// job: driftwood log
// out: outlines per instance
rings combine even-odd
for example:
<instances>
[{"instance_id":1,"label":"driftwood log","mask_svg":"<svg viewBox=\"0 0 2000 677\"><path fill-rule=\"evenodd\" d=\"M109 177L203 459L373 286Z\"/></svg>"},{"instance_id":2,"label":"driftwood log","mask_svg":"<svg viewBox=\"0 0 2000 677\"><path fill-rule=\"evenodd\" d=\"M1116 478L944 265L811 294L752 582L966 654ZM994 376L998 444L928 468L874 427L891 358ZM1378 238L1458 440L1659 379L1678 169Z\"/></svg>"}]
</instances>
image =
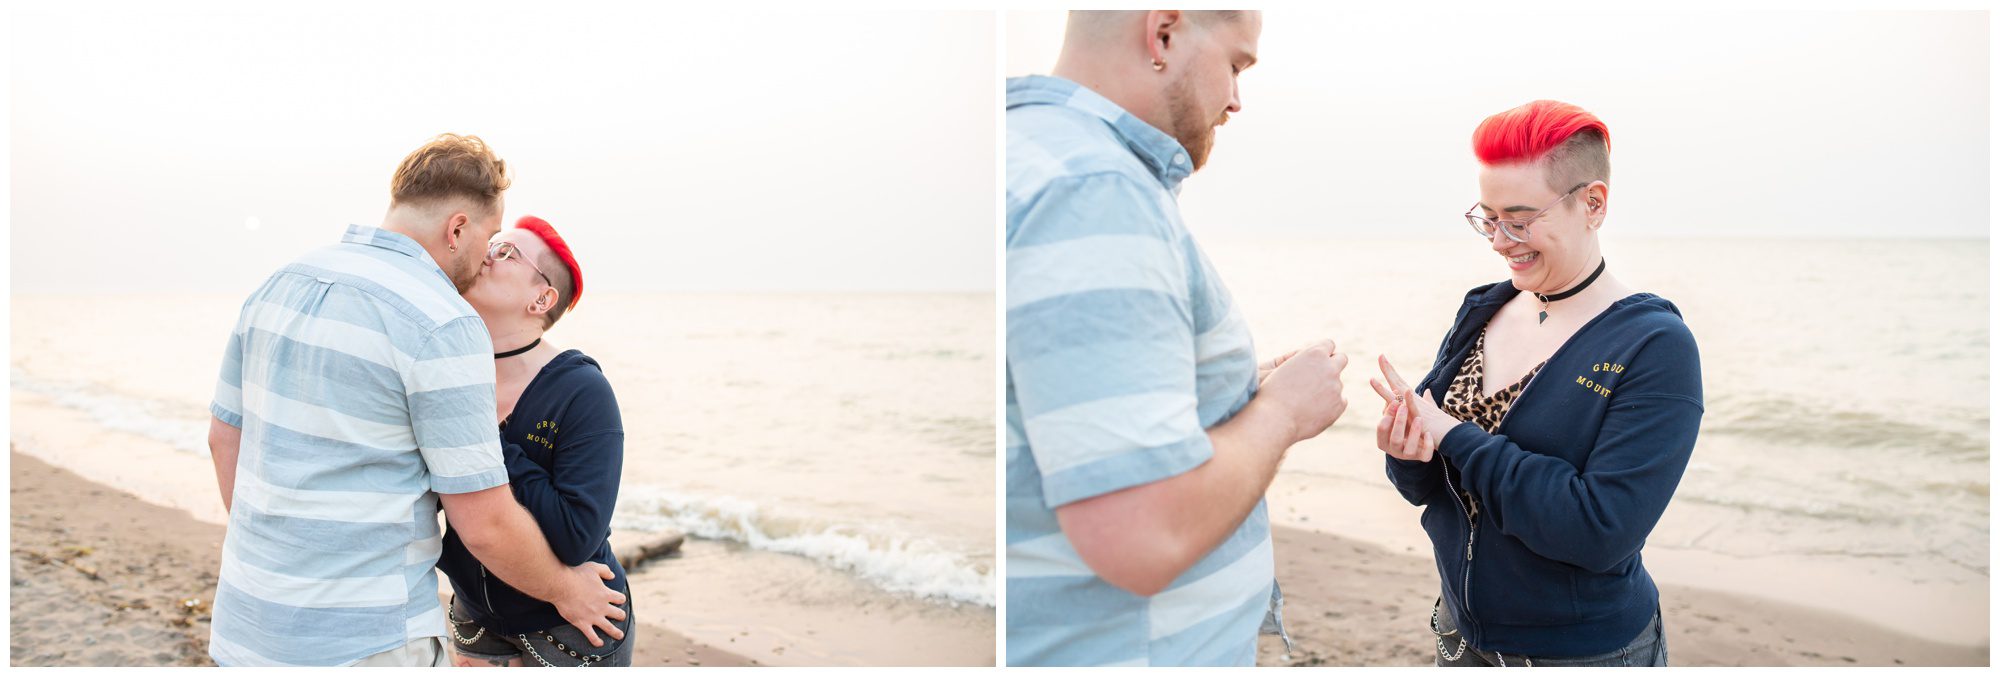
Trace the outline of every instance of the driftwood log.
<instances>
[{"instance_id":1,"label":"driftwood log","mask_svg":"<svg viewBox=\"0 0 2000 677\"><path fill-rule=\"evenodd\" d=\"M665 532L656 534L637 534L621 539L614 539L613 546L614 555L620 563L628 572L636 568L646 561L673 554L679 550L685 540L685 534L678 532Z\"/></svg>"}]
</instances>

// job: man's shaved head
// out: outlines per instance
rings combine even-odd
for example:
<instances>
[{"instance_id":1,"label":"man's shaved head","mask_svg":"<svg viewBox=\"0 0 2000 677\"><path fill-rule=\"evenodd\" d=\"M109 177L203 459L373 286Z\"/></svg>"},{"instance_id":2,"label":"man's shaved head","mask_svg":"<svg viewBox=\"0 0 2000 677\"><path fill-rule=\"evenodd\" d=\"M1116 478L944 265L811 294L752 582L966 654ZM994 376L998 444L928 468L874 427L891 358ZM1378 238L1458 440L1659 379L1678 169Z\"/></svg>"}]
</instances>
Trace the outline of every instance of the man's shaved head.
<instances>
[{"instance_id":1,"label":"man's shaved head","mask_svg":"<svg viewBox=\"0 0 2000 677\"><path fill-rule=\"evenodd\" d=\"M1069 12L1064 44L1054 74L1073 81L1111 100L1139 119L1175 138L1187 152L1187 160L1196 170L1204 165L1214 142L1215 129L1241 108L1236 82L1237 75L1255 63L1257 40L1262 28L1262 13L1254 10L1113 10Z\"/></svg>"},{"instance_id":2,"label":"man's shaved head","mask_svg":"<svg viewBox=\"0 0 2000 677\"><path fill-rule=\"evenodd\" d=\"M1068 12L1067 29L1070 33L1082 32L1093 32L1116 26L1134 19L1148 12L1141 10L1073 10ZM1250 11L1247 10L1188 10L1181 13L1191 20L1206 26L1240 20Z\"/></svg>"}]
</instances>

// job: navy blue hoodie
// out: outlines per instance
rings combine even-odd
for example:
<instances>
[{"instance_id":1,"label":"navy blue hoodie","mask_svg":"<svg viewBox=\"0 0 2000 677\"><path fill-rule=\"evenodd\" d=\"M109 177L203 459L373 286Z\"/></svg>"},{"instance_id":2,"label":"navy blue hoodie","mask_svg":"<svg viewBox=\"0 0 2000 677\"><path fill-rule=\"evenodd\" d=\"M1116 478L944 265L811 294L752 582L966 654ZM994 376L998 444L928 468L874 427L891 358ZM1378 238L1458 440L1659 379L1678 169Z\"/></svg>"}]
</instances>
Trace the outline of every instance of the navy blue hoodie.
<instances>
[{"instance_id":1,"label":"navy blue hoodie","mask_svg":"<svg viewBox=\"0 0 2000 677\"><path fill-rule=\"evenodd\" d=\"M1652 294L1634 294L1611 305L1559 348L1516 399L1494 434L1463 422L1439 440L1436 456L1427 463L1387 459L1387 475L1406 500L1423 507L1422 524L1432 541L1445 603L1472 646L1487 651L1556 658L1604 654L1629 644L1647 625L1658 608L1658 590L1641 563L1640 548L1671 500L1692 453L1704 407L1696 343L1673 304ZM1415 389L1439 401L1491 317L1520 292L1508 281L1471 289L1430 371ZM1455 489L1465 489L1479 501L1477 524L1472 522Z\"/></svg>"},{"instance_id":2,"label":"navy blue hoodie","mask_svg":"<svg viewBox=\"0 0 2000 677\"><path fill-rule=\"evenodd\" d=\"M572 567L589 560L608 565L617 577L605 586L625 592L626 574L612 554L607 540L622 468L623 432L619 409L610 386L596 361L577 350L564 351L544 366L525 388L500 431L513 495L534 516L557 559ZM568 624L551 604L521 593L484 568L466 548L455 530L447 529L438 566L451 581L454 592L480 626L508 634L524 634Z\"/></svg>"}]
</instances>

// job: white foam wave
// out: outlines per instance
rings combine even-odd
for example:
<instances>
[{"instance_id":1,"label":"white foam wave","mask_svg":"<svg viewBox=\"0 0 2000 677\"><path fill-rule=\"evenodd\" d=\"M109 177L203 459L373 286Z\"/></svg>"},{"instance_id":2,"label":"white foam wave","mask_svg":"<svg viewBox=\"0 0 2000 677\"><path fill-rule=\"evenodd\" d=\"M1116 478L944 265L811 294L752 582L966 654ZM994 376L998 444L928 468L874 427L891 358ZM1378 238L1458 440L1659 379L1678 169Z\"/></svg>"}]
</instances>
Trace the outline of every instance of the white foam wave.
<instances>
[{"instance_id":1,"label":"white foam wave","mask_svg":"<svg viewBox=\"0 0 2000 677\"><path fill-rule=\"evenodd\" d=\"M701 538L736 541L757 549L806 557L824 566L848 572L884 590L955 604L996 605L992 562L946 549L927 539L882 533L844 524L774 514L749 501L727 497L695 497L643 486L627 486L622 492L614 528L653 531L676 529ZM102 427L158 440L181 452L208 457L206 411L114 392L86 384L64 384L33 378L18 368L10 369L12 388L49 398L55 405L85 413Z\"/></svg>"},{"instance_id":2,"label":"white foam wave","mask_svg":"<svg viewBox=\"0 0 2000 677\"><path fill-rule=\"evenodd\" d=\"M78 411L88 415L104 428L138 435L166 443L176 450L206 458L210 453L207 445L208 423L206 410L190 410L186 407L123 394L84 384L62 384L33 378L16 366L10 369L11 388L42 395L58 406Z\"/></svg>"},{"instance_id":3,"label":"white foam wave","mask_svg":"<svg viewBox=\"0 0 2000 677\"><path fill-rule=\"evenodd\" d=\"M757 549L806 557L831 568L849 572L882 589L940 601L995 606L995 589L992 563L944 548L927 539L880 533L844 524L776 514L750 501L729 497L699 497L653 487L629 486L622 489L613 528L652 531L676 529L697 537L740 542Z\"/></svg>"}]
</instances>

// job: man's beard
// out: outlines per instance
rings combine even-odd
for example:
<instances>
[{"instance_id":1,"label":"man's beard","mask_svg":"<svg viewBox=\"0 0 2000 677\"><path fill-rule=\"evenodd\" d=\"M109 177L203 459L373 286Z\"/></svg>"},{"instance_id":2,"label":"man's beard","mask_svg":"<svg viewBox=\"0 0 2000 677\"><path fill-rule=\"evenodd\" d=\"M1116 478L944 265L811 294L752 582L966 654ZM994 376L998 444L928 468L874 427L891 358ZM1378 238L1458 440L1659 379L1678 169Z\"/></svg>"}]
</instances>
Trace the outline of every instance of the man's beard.
<instances>
[{"instance_id":1,"label":"man's beard","mask_svg":"<svg viewBox=\"0 0 2000 677\"><path fill-rule=\"evenodd\" d=\"M476 257L466 251L466 255L459 257L452 262L451 268L446 271L453 283L458 293L463 296L474 286L484 260L483 255Z\"/></svg>"},{"instance_id":2,"label":"man's beard","mask_svg":"<svg viewBox=\"0 0 2000 677\"><path fill-rule=\"evenodd\" d=\"M1227 111L1219 119L1209 119L1196 108L1196 104L1189 78L1184 72L1169 91L1169 109L1173 119L1173 135L1189 154L1189 160L1193 170L1199 170L1204 166L1214 143L1215 127L1227 121Z\"/></svg>"}]
</instances>

